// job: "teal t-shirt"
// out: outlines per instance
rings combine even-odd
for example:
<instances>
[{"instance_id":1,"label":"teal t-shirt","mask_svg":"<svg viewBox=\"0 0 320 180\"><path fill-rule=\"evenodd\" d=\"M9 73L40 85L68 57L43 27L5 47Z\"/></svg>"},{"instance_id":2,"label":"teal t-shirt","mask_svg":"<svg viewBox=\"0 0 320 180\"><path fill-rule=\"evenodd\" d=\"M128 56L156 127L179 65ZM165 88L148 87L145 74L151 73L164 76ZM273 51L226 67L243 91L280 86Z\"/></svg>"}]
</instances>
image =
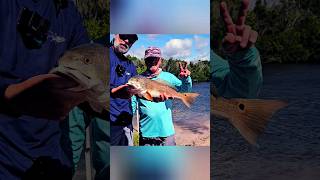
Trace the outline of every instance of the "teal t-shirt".
<instances>
[{"instance_id":1,"label":"teal t-shirt","mask_svg":"<svg viewBox=\"0 0 320 180\"><path fill-rule=\"evenodd\" d=\"M226 59L223 59L212 51L210 56L211 78L212 82L215 86L217 90L219 95L228 98L256 98L261 87L263 78L262 73L262 69L260 57L258 50L254 47L248 48L250 49L240 51L234 54L228 55Z\"/></svg>"},{"instance_id":2,"label":"teal t-shirt","mask_svg":"<svg viewBox=\"0 0 320 180\"><path fill-rule=\"evenodd\" d=\"M150 101L134 96L133 95L132 100L133 113L134 111L135 113L137 106L140 118L139 124L140 126L140 132L143 137L167 137L175 134L175 132L172 117L172 100L168 100L163 102L154 102ZM180 92L190 92L192 87L192 81L190 76L186 78L180 80L174 75L168 72L162 72L158 76L151 79L154 80L159 79L163 80L167 82L172 86L176 88Z\"/></svg>"}]
</instances>

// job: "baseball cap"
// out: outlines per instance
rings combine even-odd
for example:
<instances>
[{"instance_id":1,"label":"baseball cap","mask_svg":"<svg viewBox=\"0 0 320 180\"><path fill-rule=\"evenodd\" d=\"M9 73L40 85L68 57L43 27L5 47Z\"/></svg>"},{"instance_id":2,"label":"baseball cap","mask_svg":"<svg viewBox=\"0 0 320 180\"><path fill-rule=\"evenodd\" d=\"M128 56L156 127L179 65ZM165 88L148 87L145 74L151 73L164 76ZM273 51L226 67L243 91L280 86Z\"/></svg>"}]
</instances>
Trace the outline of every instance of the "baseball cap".
<instances>
[{"instance_id":1,"label":"baseball cap","mask_svg":"<svg viewBox=\"0 0 320 180\"><path fill-rule=\"evenodd\" d=\"M154 57L161 58L161 52L160 48L156 47L148 47L145 51L145 55L144 57L145 59L150 57Z\"/></svg>"}]
</instances>

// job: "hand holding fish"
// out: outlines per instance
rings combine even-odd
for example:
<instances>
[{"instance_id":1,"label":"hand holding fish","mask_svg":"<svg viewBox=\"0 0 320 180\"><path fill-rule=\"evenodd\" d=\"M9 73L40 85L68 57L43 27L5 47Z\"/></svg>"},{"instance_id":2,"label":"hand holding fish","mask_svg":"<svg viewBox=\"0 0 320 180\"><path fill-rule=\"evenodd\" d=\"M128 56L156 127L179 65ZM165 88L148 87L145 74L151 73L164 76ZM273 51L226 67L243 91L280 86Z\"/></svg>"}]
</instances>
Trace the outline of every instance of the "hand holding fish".
<instances>
[{"instance_id":1,"label":"hand holding fish","mask_svg":"<svg viewBox=\"0 0 320 180\"><path fill-rule=\"evenodd\" d=\"M186 78L186 77L190 76L191 72L187 69L187 62L184 68L181 63L182 62L179 62L179 66L180 70L179 76L182 78Z\"/></svg>"},{"instance_id":2,"label":"hand holding fish","mask_svg":"<svg viewBox=\"0 0 320 180\"><path fill-rule=\"evenodd\" d=\"M111 90L111 96L117 98L126 99L130 99L135 93L134 94L134 89L128 85L126 84L122 85L121 85L112 89Z\"/></svg>"},{"instance_id":3,"label":"hand holding fish","mask_svg":"<svg viewBox=\"0 0 320 180\"><path fill-rule=\"evenodd\" d=\"M245 21L249 8L250 0L243 0L241 6L236 24L234 24L227 8L227 6L225 2L221 2L220 7L220 12L226 27L227 31L227 33L223 40L223 44L224 50L228 53L234 53L240 50L249 48L256 42L258 35L257 31L252 30L250 26L246 25L245 26Z\"/></svg>"},{"instance_id":4,"label":"hand holding fish","mask_svg":"<svg viewBox=\"0 0 320 180\"><path fill-rule=\"evenodd\" d=\"M31 78L20 83L15 84L8 86L5 92L5 97L6 104L9 110L15 114L21 115L23 114L43 118L61 120L65 119L71 109L85 100L81 97L83 97L84 93L83 91L75 92L66 90L76 85L71 79L66 79L54 74L43 74Z\"/></svg>"}]
</instances>

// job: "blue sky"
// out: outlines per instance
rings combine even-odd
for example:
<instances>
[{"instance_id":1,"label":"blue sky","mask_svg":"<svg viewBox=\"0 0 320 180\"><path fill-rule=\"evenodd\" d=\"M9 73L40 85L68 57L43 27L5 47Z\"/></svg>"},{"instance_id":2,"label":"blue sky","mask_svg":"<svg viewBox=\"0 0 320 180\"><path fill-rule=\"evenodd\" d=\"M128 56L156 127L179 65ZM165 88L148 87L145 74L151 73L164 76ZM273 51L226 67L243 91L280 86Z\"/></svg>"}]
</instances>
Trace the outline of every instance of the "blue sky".
<instances>
[{"instance_id":1,"label":"blue sky","mask_svg":"<svg viewBox=\"0 0 320 180\"><path fill-rule=\"evenodd\" d=\"M160 48L162 52L163 58L167 59L171 57L177 59L185 60L188 61L209 60L210 50L210 38L209 34L138 34L139 39L131 48L128 53L133 56L135 56L139 58L143 58L145 49L150 46L155 46ZM113 35L111 35L112 40Z\"/></svg>"},{"instance_id":2,"label":"blue sky","mask_svg":"<svg viewBox=\"0 0 320 180\"><path fill-rule=\"evenodd\" d=\"M133 33L150 34L206 34L210 32L210 0L111 0L110 19L110 25L111 33L116 33L129 34Z\"/></svg>"}]
</instances>

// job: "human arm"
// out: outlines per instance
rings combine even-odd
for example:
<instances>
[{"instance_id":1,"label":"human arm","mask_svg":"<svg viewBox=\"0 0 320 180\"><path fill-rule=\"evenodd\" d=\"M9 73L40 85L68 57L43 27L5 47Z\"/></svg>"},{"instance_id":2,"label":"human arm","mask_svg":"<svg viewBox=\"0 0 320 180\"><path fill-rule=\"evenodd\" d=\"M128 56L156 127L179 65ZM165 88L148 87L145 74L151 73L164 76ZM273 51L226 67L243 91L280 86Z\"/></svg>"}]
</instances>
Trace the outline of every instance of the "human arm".
<instances>
[{"instance_id":1,"label":"human arm","mask_svg":"<svg viewBox=\"0 0 320 180\"><path fill-rule=\"evenodd\" d=\"M71 109L75 106L83 102L84 91L76 92L66 90L71 87L75 86L74 82L69 79L66 79L56 75L52 74L46 74L42 75L38 75L18 83L10 84L5 90L3 97L2 106L6 106L2 113L13 116L28 115L36 117L57 120L63 120Z\"/></svg>"},{"instance_id":2,"label":"human arm","mask_svg":"<svg viewBox=\"0 0 320 180\"><path fill-rule=\"evenodd\" d=\"M219 95L226 97L241 97L252 98L256 97L262 84L262 70L260 56L258 50L254 46L258 35L256 31L251 30L250 26L245 25L245 20L249 6L249 0L243 0L242 4L236 24L233 23L225 3L223 1L220 6L220 11L226 26L227 33L223 40L223 47L227 57L225 61L211 50L211 70L212 80L217 89Z\"/></svg>"},{"instance_id":3,"label":"human arm","mask_svg":"<svg viewBox=\"0 0 320 180\"><path fill-rule=\"evenodd\" d=\"M263 80L261 62L258 50L253 47L245 51L235 54L227 60L224 60L220 57L212 52L211 59L211 63L212 81L216 87L219 95L225 97L229 98L234 97L252 98L256 97L262 85Z\"/></svg>"}]
</instances>

